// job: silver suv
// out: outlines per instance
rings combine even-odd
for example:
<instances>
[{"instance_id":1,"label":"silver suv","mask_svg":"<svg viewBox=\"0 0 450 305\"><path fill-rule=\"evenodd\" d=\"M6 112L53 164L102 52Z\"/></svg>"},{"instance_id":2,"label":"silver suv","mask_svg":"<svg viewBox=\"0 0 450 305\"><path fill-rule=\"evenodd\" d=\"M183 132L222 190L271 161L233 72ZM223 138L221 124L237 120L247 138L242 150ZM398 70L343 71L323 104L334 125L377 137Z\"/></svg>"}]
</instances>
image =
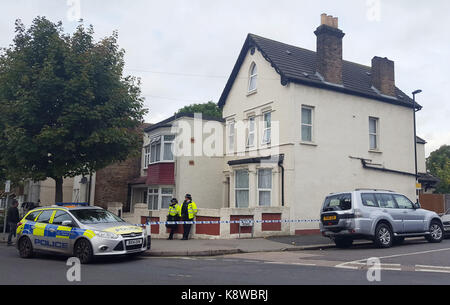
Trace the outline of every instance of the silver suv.
<instances>
[{"instance_id":1,"label":"silver suv","mask_svg":"<svg viewBox=\"0 0 450 305\"><path fill-rule=\"evenodd\" d=\"M350 247L355 239L366 239L373 240L376 245L381 248L391 247L395 243L402 243L405 237L411 237L424 236L429 242L438 243L442 241L444 234L443 224L439 216L434 212L422 209L419 205L412 202L404 195L390 191L358 189L350 192L330 194L326 198L322 207L320 220L320 228L322 235L331 238L339 248Z\"/></svg>"}]
</instances>

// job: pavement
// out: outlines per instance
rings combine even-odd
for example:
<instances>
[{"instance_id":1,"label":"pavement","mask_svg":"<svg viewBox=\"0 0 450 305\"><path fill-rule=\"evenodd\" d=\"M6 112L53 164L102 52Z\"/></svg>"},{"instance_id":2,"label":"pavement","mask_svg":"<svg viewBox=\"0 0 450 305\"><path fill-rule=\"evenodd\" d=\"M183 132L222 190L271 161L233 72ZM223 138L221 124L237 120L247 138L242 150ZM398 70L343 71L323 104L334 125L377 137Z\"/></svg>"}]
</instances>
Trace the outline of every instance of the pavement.
<instances>
[{"instance_id":1,"label":"pavement","mask_svg":"<svg viewBox=\"0 0 450 305\"><path fill-rule=\"evenodd\" d=\"M192 239L186 240L176 239L172 240L162 239L152 239L151 249L142 255L146 256L171 257L190 256L215 256L240 253L271 252L312 250L334 248L335 244L331 240L320 235L306 235L304 236L281 236L262 238L221 239ZM6 234L0 234L0 243L6 243ZM371 241L355 241L354 244L363 244L372 243Z\"/></svg>"},{"instance_id":2,"label":"pavement","mask_svg":"<svg viewBox=\"0 0 450 305\"><path fill-rule=\"evenodd\" d=\"M147 252L143 255L148 256L172 257L177 256L214 256L241 253L268 252L314 250L332 248L336 246L331 240L320 235L307 235L305 236L288 236L261 238L224 239L199 240L201 239L180 240L152 239L152 243L151 250ZM371 243L370 241L359 241L354 244Z\"/></svg>"}]
</instances>

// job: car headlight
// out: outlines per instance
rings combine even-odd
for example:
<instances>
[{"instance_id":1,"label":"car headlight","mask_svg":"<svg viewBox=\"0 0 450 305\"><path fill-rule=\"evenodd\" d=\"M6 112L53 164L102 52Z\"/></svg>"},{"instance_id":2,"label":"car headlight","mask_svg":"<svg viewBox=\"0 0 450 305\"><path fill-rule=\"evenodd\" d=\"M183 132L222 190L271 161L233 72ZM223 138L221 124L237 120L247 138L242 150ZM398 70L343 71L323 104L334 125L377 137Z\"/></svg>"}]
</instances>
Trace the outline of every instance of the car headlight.
<instances>
[{"instance_id":1,"label":"car headlight","mask_svg":"<svg viewBox=\"0 0 450 305\"><path fill-rule=\"evenodd\" d=\"M119 237L120 236L111 232L99 231L94 231L96 230L92 231L99 237L101 238L110 239L118 239Z\"/></svg>"}]
</instances>

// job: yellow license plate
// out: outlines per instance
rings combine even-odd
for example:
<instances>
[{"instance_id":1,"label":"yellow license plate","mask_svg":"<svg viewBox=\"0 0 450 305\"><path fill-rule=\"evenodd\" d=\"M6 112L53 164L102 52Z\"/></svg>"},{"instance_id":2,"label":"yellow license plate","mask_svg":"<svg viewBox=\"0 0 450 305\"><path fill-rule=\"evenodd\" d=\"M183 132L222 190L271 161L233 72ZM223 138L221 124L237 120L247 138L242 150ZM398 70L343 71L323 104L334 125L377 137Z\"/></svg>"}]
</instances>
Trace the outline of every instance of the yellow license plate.
<instances>
[{"instance_id":1,"label":"yellow license plate","mask_svg":"<svg viewBox=\"0 0 450 305\"><path fill-rule=\"evenodd\" d=\"M329 221L336 220L336 216L324 216L323 219L325 221Z\"/></svg>"}]
</instances>

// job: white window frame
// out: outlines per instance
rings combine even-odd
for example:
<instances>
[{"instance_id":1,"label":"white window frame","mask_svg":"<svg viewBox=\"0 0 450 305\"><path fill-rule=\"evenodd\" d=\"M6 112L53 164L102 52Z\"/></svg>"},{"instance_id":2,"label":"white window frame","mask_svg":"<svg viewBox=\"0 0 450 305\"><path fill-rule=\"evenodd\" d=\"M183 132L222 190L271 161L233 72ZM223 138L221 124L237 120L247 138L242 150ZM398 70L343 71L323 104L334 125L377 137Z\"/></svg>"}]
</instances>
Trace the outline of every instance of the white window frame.
<instances>
[{"instance_id":1,"label":"white window frame","mask_svg":"<svg viewBox=\"0 0 450 305\"><path fill-rule=\"evenodd\" d=\"M255 146L256 134L256 116L252 115L248 117L248 121L247 138L247 142L246 144L247 148L253 147ZM252 136L252 140L253 140L250 144L250 136Z\"/></svg>"},{"instance_id":2,"label":"white window frame","mask_svg":"<svg viewBox=\"0 0 450 305\"><path fill-rule=\"evenodd\" d=\"M149 187L147 190L147 202L148 210L156 211L162 209L162 197L168 197L173 198L175 190L173 186L152 186L154 187ZM150 197L156 197L157 202L156 203L156 209L154 209L155 205L153 204L152 208L150 208ZM173 193L163 193L164 188L165 189L171 189Z\"/></svg>"},{"instance_id":3,"label":"white window frame","mask_svg":"<svg viewBox=\"0 0 450 305\"><path fill-rule=\"evenodd\" d=\"M249 73L248 92L249 93L255 92L257 89L257 77L258 73L257 70L257 66L255 62L253 62L250 67ZM253 80L254 87L251 87L252 83Z\"/></svg>"},{"instance_id":4,"label":"white window frame","mask_svg":"<svg viewBox=\"0 0 450 305\"><path fill-rule=\"evenodd\" d=\"M301 140L302 142L313 143L314 141L314 107L305 105L302 105L301 110L301 133L300 131ZM305 110L309 110L311 113L311 123L309 124L305 122L303 122L303 111ZM311 132L310 139L311 140L304 139L303 136L303 127L310 127Z\"/></svg>"},{"instance_id":5,"label":"white window frame","mask_svg":"<svg viewBox=\"0 0 450 305\"><path fill-rule=\"evenodd\" d=\"M163 135L154 136L152 137L149 145L150 149L150 154L148 162L148 164L146 167L147 169L149 165L163 162L165 163L170 162L174 162L173 143L174 143L175 139L171 140L165 140L166 135L167 136L176 136L172 134L161 134ZM165 144L172 144L171 146L172 152L172 159L164 159L165 155L164 153L165 151ZM160 145L159 150L159 157L158 161L156 158L157 152L157 147L158 143ZM154 147L154 152L153 150Z\"/></svg>"},{"instance_id":6,"label":"white window frame","mask_svg":"<svg viewBox=\"0 0 450 305\"><path fill-rule=\"evenodd\" d=\"M271 143L271 134L272 116L272 111L266 111L262 113L263 123L263 133L262 142L260 142L264 145L267 145ZM270 119L270 126L268 127L267 128L266 119L266 115L269 115ZM267 141L266 139L266 133L267 133L270 132L270 136Z\"/></svg>"},{"instance_id":7,"label":"white window frame","mask_svg":"<svg viewBox=\"0 0 450 305\"><path fill-rule=\"evenodd\" d=\"M150 157L151 147L152 146L148 145L144 147L144 168L148 168L148 167L150 163Z\"/></svg>"},{"instance_id":8,"label":"white window frame","mask_svg":"<svg viewBox=\"0 0 450 305\"><path fill-rule=\"evenodd\" d=\"M250 177L248 169L244 168L240 168L242 169L236 169L234 175L235 181L234 185L235 191L235 207L238 208L248 208L250 204L249 202L250 190ZM248 182L248 186L247 188L237 187L237 180L238 172L247 172ZM247 191L248 195L248 200L245 206L239 206L238 203L238 199L237 192L240 191Z\"/></svg>"},{"instance_id":9,"label":"white window frame","mask_svg":"<svg viewBox=\"0 0 450 305\"><path fill-rule=\"evenodd\" d=\"M273 180L273 169L271 168L259 168L257 174L257 193L258 199L257 197L258 206L267 207L273 206L272 205L272 198ZM261 170L270 170L271 180L271 187L269 188L260 188L259 179L259 171ZM269 196L270 200L269 205L260 205L260 192L269 192L270 195Z\"/></svg>"},{"instance_id":10,"label":"white window frame","mask_svg":"<svg viewBox=\"0 0 450 305\"><path fill-rule=\"evenodd\" d=\"M229 120L227 123L227 136L228 152L234 152L235 136L235 121L233 120Z\"/></svg>"},{"instance_id":11,"label":"white window frame","mask_svg":"<svg viewBox=\"0 0 450 305\"><path fill-rule=\"evenodd\" d=\"M369 117L369 149L374 151L378 151L380 149L379 140L379 118L375 117ZM375 122L375 133L371 132L371 127L370 129L371 124L371 120ZM372 147L372 145L371 141L372 137L375 137L375 147Z\"/></svg>"}]
</instances>

